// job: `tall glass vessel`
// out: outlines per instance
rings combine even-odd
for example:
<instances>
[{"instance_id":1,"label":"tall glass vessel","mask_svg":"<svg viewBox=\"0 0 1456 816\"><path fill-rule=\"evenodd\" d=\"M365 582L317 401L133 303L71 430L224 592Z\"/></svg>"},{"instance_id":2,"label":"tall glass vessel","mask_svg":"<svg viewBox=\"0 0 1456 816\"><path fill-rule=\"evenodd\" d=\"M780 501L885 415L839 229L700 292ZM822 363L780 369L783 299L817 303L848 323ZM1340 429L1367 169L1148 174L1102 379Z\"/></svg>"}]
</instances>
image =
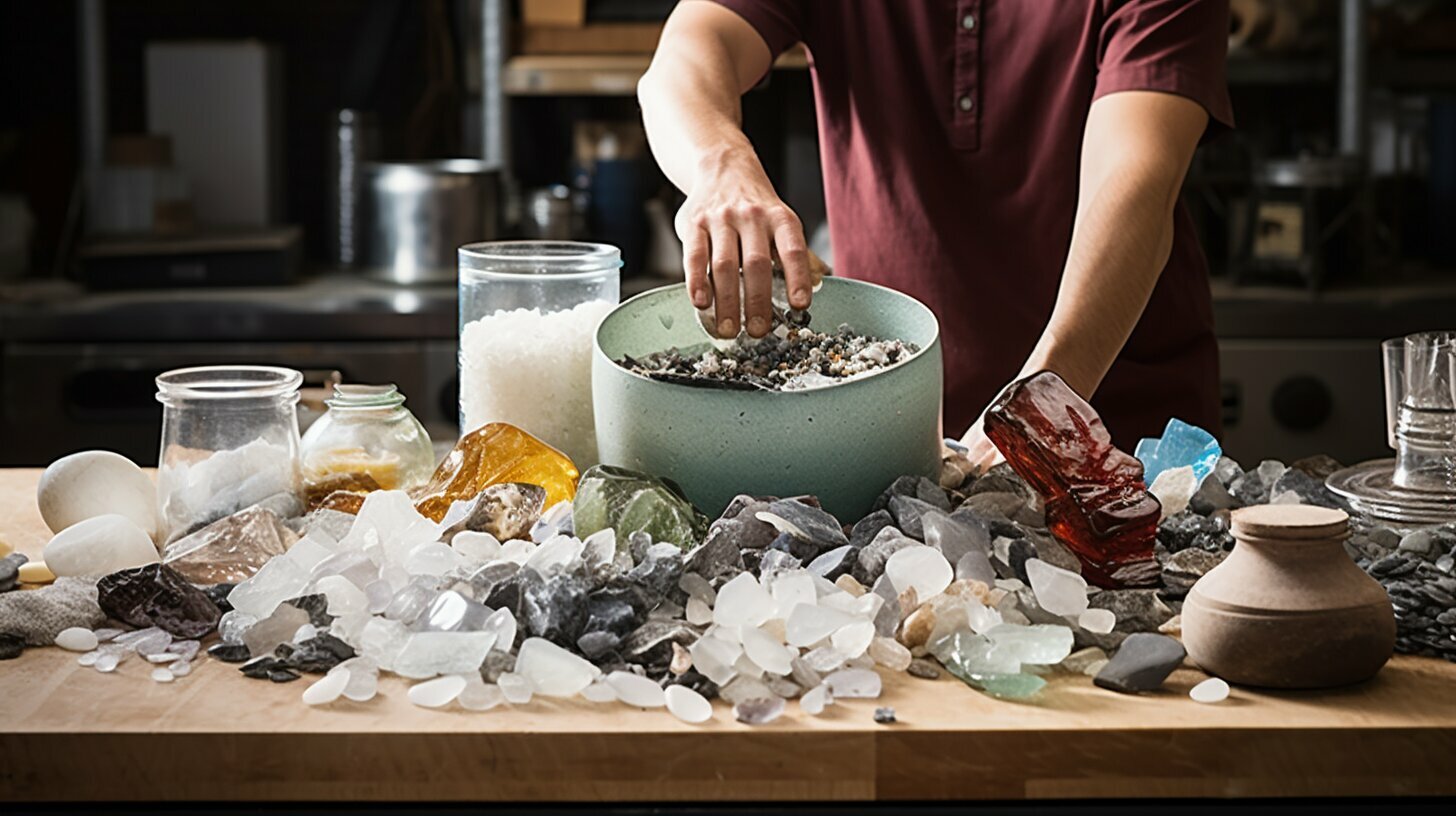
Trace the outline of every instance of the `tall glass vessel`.
<instances>
[{"instance_id":1,"label":"tall glass vessel","mask_svg":"<svg viewBox=\"0 0 1456 816\"><path fill-rule=\"evenodd\" d=\"M299 436L296 411L302 374L292 369L258 366L213 366L171 370L156 378L158 400L164 405L158 479L160 514L170 542L220 518L261 502L286 515L298 512L297 479Z\"/></svg>"},{"instance_id":2,"label":"tall glass vessel","mask_svg":"<svg viewBox=\"0 0 1456 816\"><path fill-rule=\"evenodd\" d=\"M572 242L512 241L471 244L459 249L460 355L460 418L462 435L491 422L506 422L523 429L565 453L583 470L598 462L591 397L591 359L593 335L599 322L617 305L620 295L620 251L610 245Z\"/></svg>"}]
</instances>

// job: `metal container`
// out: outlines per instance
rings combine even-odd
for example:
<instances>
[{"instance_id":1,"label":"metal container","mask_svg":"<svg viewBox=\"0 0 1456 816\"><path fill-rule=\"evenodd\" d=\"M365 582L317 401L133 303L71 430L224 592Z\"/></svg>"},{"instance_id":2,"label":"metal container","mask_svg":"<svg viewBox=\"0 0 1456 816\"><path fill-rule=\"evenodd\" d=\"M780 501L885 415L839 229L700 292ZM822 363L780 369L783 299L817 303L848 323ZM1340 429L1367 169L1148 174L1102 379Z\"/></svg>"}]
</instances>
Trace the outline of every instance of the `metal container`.
<instances>
[{"instance_id":1,"label":"metal container","mask_svg":"<svg viewBox=\"0 0 1456 816\"><path fill-rule=\"evenodd\" d=\"M866 282L827 277L811 308L815 326L848 324L868 335L914 342L921 350L898 365L830 387L797 391L725 391L654 380L633 372L614 362L626 355L641 356L673 347L693 349L706 341L683 283L656 289L626 301L602 321L596 333L592 367L594 415L601 462L672 478L698 507L715 518L737 494L785 496L813 494L839 519L857 519L865 516L884 487L903 474L938 476L941 446L942 355L938 323L930 309L907 295Z\"/></svg>"},{"instance_id":2,"label":"metal container","mask_svg":"<svg viewBox=\"0 0 1456 816\"><path fill-rule=\"evenodd\" d=\"M368 162L363 165L364 222L369 226L365 236L364 267L368 276L400 284L431 283L454 283L457 275L456 250L463 245L496 237L497 228L499 172L486 162L473 159L454 159L423 162Z\"/></svg>"}]
</instances>

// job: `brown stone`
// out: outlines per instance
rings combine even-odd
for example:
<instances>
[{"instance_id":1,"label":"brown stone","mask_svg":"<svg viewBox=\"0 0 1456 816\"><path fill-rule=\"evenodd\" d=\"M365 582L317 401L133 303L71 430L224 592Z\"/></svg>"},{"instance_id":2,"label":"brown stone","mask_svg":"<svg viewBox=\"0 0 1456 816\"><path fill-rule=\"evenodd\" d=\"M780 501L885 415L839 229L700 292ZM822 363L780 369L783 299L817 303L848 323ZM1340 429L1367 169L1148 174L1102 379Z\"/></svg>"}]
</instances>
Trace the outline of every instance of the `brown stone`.
<instances>
[{"instance_id":1,"label":"brown stone","mask_svg":"<svg viewBox=\"0 0 1456 816\"><path fill-rule=\"evenodd\" d=\"M917 609L904 620L899 636L900 642L908 648L915 649L925 645L934 628L936 617L934 610L930 605L924 605Z\"/></svg>"}]
</instances>

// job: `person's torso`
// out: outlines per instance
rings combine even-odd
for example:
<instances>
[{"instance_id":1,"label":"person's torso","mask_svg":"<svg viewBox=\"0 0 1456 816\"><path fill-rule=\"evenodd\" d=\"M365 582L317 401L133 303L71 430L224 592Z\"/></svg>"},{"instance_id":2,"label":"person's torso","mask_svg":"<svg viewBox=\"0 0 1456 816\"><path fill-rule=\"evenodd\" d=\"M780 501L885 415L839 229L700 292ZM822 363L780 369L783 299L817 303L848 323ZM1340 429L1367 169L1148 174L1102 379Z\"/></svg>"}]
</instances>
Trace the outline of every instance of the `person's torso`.
<instances>
[{"instance_id":1,"label":"person's torso","mask_svg":"<svg viewBox=\"0 0 1456 816\"><path fill-rule=\"evenodd\" d=\"M836 273L890 285L926 301L940 316L947 354L948 431L971 418L1020 367L1050 317L1070 242L1077 203L1081 142L1096 83L1104 0L864 0L853 4L854 13L832 13L833 4L809 4L803 32L814 72L826 197ZM1205 267L1188 216L1179 205L1172 254L1148 310L1124 351L1123 358L1153 357L1212 337Z\"/></svg>"}]
</instances>

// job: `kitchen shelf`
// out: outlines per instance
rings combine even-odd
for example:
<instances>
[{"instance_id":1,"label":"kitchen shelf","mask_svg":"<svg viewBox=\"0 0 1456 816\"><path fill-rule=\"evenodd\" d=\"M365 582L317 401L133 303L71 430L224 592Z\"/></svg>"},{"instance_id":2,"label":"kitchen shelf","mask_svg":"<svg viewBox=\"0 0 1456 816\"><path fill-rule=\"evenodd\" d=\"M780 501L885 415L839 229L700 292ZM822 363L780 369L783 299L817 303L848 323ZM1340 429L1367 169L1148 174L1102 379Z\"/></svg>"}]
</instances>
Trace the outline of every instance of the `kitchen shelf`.
<instances>
[{"instance_id":1,"label":"kitchen shelf","mask_svg":"<svg viewBox=\"0 0 1456 816\"><path fill-rule=\"evenodd\" d=\"M506 62L503 79L504 93L513 96L629 96L635 93L636 85L650 63L651 54L526 54L515 56ZM802 47L797 47L782 54L774 64L774 69L791 70L807 68L807 55Z\"/></svg>"}]
</instances>

